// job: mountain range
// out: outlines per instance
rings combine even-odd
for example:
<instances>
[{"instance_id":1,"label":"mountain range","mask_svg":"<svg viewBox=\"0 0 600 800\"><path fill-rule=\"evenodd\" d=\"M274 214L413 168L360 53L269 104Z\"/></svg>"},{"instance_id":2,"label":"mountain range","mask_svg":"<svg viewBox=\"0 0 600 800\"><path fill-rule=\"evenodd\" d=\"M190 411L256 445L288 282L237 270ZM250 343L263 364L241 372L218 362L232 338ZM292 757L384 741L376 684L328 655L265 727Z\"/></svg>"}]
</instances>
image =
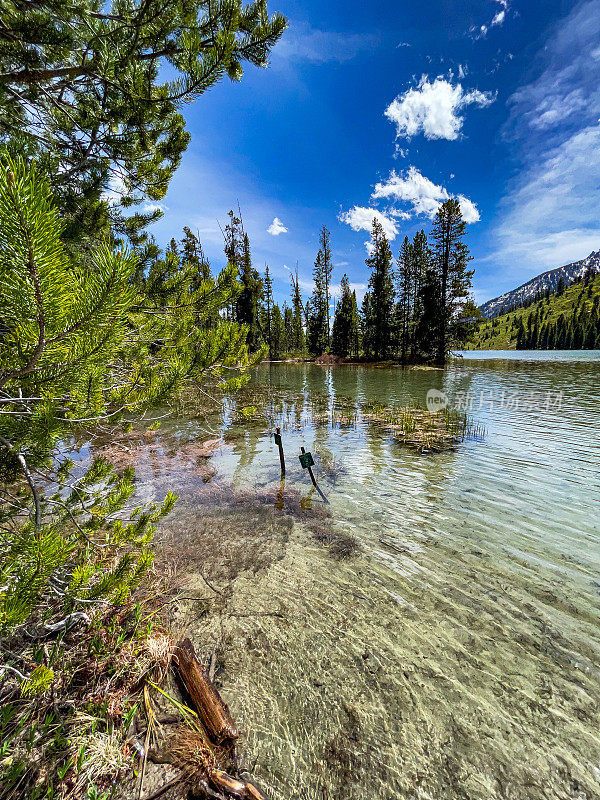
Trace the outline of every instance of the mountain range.
<instances>
[{"instance_id":1,"label":"mountain range","mask_svg":"<svg viewBox=\"0 0 600 800\"><path fill-rule=\"evenodd\" d=\"M500 296L483 303L479 308L484 316L491 319L503 313L513 306L520 305L525 301L532 298L537 294L546 290L555 291L561 278L567 286L577 278L582 277L588 269L592 269L596 273L600 272L600 249L583 259L543 273L518 287Z\"/></svg>"}]
</instances>

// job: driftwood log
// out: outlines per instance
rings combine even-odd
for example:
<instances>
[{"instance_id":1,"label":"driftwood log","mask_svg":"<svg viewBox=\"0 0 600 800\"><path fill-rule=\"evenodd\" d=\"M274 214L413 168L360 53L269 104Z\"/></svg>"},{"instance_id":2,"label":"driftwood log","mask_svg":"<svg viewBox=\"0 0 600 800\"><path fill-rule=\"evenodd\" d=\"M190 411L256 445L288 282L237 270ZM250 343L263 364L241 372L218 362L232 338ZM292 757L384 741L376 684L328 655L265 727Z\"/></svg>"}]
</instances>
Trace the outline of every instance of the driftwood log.
<instances>
[{"instance_id":1,"label":"driftwood log","mask_svg":"<svg viewBox=\"0 0 600 800\"><path fill-rule=\"evenodd\" d=\"M217 800L265 800L264 796L253 784L239 780L218 768L212 746L217 750L221 747L233 746L239 734L228 707L211 680L210 670L198 661L191 641L186 638L178 643L174 650L173 661L184 687L212 744L209 748L205 735L188 731L180 735L179 741L173 741L166 755L155 760L169 762L182 768L189 782L205 796Z\"/></svg>"},{"instance_id":2,"label":"driftwood log","mask_svg":"<svg viewBox=\"0 0 600 800\"><path fill-rule=\"evenodd\" d=\"M207 668L198 661L191 641L186 638L178 643L174 652L174 661L181 680L185 687L212 742L219 745L229 742L238 738L239 734L227 705L210 679Z\"/></svg>"}]
</instances>

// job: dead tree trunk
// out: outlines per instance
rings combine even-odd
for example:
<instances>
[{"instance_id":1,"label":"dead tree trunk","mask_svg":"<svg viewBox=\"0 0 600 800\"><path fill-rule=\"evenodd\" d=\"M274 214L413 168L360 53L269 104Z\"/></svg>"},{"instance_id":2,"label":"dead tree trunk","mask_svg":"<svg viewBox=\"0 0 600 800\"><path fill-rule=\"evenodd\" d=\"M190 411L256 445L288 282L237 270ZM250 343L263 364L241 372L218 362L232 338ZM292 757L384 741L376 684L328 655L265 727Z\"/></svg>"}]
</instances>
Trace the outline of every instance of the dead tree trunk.
<instances>
[{"instance_id":1,"label":"dead tree trunk","mask_svg":"<svg viewBox=\"0 0 600 800\"><path fill-rule=\"evenodd\" d=\"M189 639L183 639L176 647L174 653L174 659L180 677L186 689L211 740L216 744L221 744L237 738L239 734L228 707L209 678L207 669L198 661L192 644Z\"/></svg>"}]
</instances>

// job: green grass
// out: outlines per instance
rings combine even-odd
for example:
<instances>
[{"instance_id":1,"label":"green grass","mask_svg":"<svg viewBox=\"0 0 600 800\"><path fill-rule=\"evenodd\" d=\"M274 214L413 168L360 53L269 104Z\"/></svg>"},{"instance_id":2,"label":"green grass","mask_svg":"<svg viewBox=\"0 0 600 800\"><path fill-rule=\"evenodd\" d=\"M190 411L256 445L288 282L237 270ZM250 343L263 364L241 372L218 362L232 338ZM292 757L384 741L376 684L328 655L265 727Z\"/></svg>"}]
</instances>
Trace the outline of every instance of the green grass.
<instances>
[{"instance_id":1,"label":"green grass","mask_svg":"<svg viewBox=\"0 0 600 800\"><path fill-rule=\"evenodd\" d=\"M541 300L527 307L497 317L482 323L477 332L474 341L469 344L466 349L477 350L497 350L516 349L517 329L518 319L522 318L525 325L530 314L539 311L542 323L555 322L561 314L565 314L566 320L570 320L584 308L587 313L591 312L595 298L600 296L600 274L587 286L582 283L577 283L567 287L562 295L551 294L549 298Z\"/></svg>"}]
</instances>

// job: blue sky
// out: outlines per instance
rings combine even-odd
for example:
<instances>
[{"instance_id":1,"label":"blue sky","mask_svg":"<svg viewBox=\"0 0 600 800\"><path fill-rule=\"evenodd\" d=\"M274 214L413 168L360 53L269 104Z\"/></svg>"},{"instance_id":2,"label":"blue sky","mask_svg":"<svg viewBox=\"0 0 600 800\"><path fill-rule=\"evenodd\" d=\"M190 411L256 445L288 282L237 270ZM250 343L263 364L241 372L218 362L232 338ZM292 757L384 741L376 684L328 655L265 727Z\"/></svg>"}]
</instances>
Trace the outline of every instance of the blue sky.
<instances>
[{"instance_id":1,"label":"blue sky","mask_svg":"<svg viewBox=\"0 0 600 800\"><path fill-rule=\"evenodd\" d=\"M257 269L270 265L277 300L289 298L290 270L298 263L302 287L308 293L321 224L331 230L336 284L345 271L361 297L369 276L364 260L368 221L377 213L390 234L395 255L404 236L430 226L434 207L447 196L460 197L469 226L467 239L474 257L476 301L483 301L517 285L540 272L583 257L600 246L600 0L569 2L518 0L430 0L426 3L364 2L271 0L269 9L284 12L290 24L265 70L248 68L241 83L222 82L184 110L192 140L164 201L165 214L151 229L162 246L185 225L197 230L215 270L224 263L219 222L225 223L227 210L240 204Z\"/></svg>"}]
</instances>

